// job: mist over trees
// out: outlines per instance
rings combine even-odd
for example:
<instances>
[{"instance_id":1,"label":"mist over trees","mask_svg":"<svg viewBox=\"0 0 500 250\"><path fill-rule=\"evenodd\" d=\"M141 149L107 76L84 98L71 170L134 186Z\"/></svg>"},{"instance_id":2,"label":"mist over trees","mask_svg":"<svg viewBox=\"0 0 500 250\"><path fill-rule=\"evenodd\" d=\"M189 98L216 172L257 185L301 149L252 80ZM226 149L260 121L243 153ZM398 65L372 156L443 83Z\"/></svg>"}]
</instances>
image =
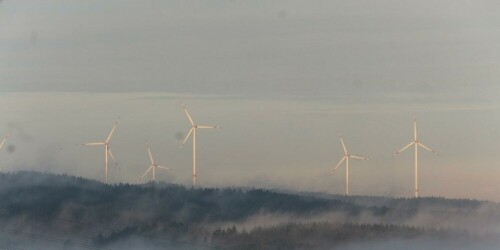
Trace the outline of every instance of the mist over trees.
<instances>
[{"instance_id":1,"label":"mist over trees","mask_svg":"<svg viewBox=\"0 0 500 250\"><path fill-rule=\"evenodd\" d=\"M382 197L351 197L321 194L297 194L258 189L228 188L191 188L165 183L148 183L140 185L123 184L109 185L78 177L32 172L0 173L0 243L7 241L13 246L18 246L16 240L40 242L52 238L52 248L96 248L155 249L162 248L183 249L209 248L232 249L330 249L335 246L343 246L351 242L365 242L395 239L405 240L430 239L446 242L464 241L469 242L491 242L500 232L500 207L497 203L473 200L454 200L441 198L397 199Z\"/></svg>"}]
</instances>

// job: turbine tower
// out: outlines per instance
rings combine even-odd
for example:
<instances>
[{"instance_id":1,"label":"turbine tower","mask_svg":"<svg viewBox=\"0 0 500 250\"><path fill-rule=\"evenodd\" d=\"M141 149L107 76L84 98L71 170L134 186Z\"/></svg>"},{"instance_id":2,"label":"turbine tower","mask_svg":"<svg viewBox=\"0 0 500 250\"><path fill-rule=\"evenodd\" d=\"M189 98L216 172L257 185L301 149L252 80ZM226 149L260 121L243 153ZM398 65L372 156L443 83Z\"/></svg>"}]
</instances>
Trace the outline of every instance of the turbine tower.
<instances>
[{"instance_id":1,"label":"turbine tower","mask_svg":"<svg viewBox=\"0 0 500 250\"><path fill-rule=\"evenodd\" d=\"M6 134L0 143L0 150L2 148L6 141L10 136L10 133Z\"/></svg>"},{"instance_id":2,"label":"turbine tower","mask_svg":"<svg viewBox=\"0 0 500 250\"><path fill-rule=\"evenodd\" d=\"M100 146L104 145L105 147L105 182L108 183L108 153L111 157L114 162L116 166L117 165L116 161L110 149L109 144L111 138L113 134L116 127L117 127L117 123L116 121L113 127L108 136L104 142L100 142L84 143L79 145L86 146Z\"/></svg>"},{"instance_id":3,"label":"turbine tower","mask_svg":"<svg viewBox=\"0 0 500 250\"><path fill-rule=\"evenodd\" d=\"M188 111L185 105L181 105L188 119L191 126L191 127L186 136L181 146L184 145L192 133L193 143L193 172L192 179L193 187L196 186L196 135L197 129L208 129L221 128L217 126L205 125L201 125L195 124Z\"/></svg>"},{"instance_id":4,"label":"turbine tower","mask_svg":"<svg viewBox=\"0 0 500 250\"><path fill-rule=\"evenodd\" d=\"M349 159L355 159L364 160L368 160L368 158L354 155L351 155L347 149L343 140L343 138L339 131L339 135L342 146L343 147L344 155L340 161L334 169L332 175L337 170L344 161L346 161L346 189L345 194L348 195L349 195Z\"/></svg>"},{"instance_id":5,"label":"turbine tower","mask_svg":"<svg viewBox=\"0 0 500 250\"><path fill-rule=\"evenodd\" d=\"M418 179L418 148L419 146L431 152L432 153L438 155L435 151L421 143L418 139L417 134L417 129L416 116L414 116L414 122L413 120L414 126L414 137L413 141L394 154L394 156L400 154L400 153L408 148L413 145L414 147L414 158L415 178L415 185L414 194L415 198L419 198Z\"/></svg>"},{"instance_id":6,"label":"turbine tower","mask_svg":"<svg viewBox=\"0 0 500 250\"><path fill-rule=\"evenodd\" d=\"M142 181L145 176L148 172L152 170L152 180L155 181L155 176L156 168L162 168L160 169L171 170L167 167L161 166L157 164L153 157L150 149L149 144L147 144L147 148L151 162L151 166L147 169L145 173L142 175L141 180Z\"/></svg>"}]
</instances>

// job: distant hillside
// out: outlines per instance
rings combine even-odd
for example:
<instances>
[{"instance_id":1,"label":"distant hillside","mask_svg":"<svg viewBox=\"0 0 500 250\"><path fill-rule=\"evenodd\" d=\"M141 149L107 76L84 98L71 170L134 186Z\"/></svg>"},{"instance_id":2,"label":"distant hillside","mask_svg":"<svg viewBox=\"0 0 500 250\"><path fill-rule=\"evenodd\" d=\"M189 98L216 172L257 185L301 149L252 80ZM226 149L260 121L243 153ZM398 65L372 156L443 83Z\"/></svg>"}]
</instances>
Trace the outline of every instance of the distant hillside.
<instances>
[{"instance_id":1,"label":"distant hillside","mask_svg":"<svg viewBox=\"0 0 500 250\"><path fill-rule=\"evenodd\" d=\"M42 243L52 238L52 248L58 244L74 248L131 248L140 241L140 248L153 248L163 247L192 249L196 247L203 248L255 249L259 248L280 249L280 241L265 240L264 236L288 242L283 249L316 248L321 249L326 247L360 240L367 241L392 237L402 239L423 237L441 239L450 239L454 237L489 238L500 233L500 206L496 203L471 200L453 200L441 198L397 199L374 197L351 197L281 193L267 190L230 188L223 189L207 188L187 188L182 186L163 183L149 183L141 185L120 184L110 185L78 177L32 172L0 174L0 220L3 232L0 242L9 242L10 246L23 246L19 242L33 240ZM311 241L322 243L312 245Z\"/></svg>"}]
</instances>

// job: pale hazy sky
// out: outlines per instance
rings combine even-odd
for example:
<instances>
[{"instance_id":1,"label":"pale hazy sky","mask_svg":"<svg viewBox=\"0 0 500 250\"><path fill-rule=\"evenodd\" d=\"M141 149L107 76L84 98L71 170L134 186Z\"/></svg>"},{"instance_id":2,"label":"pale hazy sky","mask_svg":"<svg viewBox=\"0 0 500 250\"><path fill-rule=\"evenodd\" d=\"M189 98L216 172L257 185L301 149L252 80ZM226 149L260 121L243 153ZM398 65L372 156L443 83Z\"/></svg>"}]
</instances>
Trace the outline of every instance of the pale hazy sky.
<instances>
[{"instance_id":1,"label":"pale hazy sky","mask_svg":"<svg viewBox=\"0 0 500 250\"><path fill-rule=\"evenodd\" d=\"M344 192L343 169L335 176L326 175L342 156L336 130L342 130L351 152L369 156L371 161L351 163L351 190L353 194L410 196L413 184L412 151L393 159L392 154L411 140L411 116L418 113L422 141L439 152L440 156L421 153L421 194L500 200L500 150L497 145L500 138L500 20L498 1L390 1L386 0L316 1L186 1L5 0L0 2L0 112L4 121L0 126L0 134L14 129L13 138L0 154L0 165L3 170L36 169L102 179L103 151L96 148L79 148L75 143L104 139L117 116L121 116L112 147L122 169L110 172L110 180L136 182L148 164L145 143L150 142L157 160L175 168L173 172L159 174L159 178L183 184L190 182L191 147L179 150L178 133L186 131L188 124L179 106L185 101L197 121L223 125L223 130L199 132L199 182L203 185L236 185L289 188L336 193Z\"/></svg>"}]
</instances>

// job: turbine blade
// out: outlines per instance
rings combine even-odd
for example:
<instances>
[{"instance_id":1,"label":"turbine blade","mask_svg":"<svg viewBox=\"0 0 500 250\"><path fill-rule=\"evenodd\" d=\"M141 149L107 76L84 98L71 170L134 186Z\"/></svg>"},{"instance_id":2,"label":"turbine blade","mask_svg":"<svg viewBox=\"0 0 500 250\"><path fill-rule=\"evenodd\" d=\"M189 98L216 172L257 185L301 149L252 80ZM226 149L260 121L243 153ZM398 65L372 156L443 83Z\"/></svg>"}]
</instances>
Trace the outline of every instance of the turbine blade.
<instances>
[{"instance_id":1,"label":"turbine blade","mask_svg":"<svg viewBox=\"0 0 500 250\"><path fill-rule=\"evenodd\" d=\"M170 168L162 166L157 165L159 166L156 167L167 170L170 170Z\"/></svg>"},{"instance_id":2,"label":"turbine blade","mask_svg":"<svg viewBox=\"0 0 500 250\"><path fill-rule=\"evenodd\" d=\"M416 115L414 115L414 139L416 142L417 138L417 124Z\"/></svg>"},{"instance_id":3,"label":"turbine blade","mask_svg":"<svg viewBox=\"0 0 500 250\"><path fill-rule=\"evenodd\" d=\"M8 133L3 139L1 143L0 144L0 150L2 148L6 141L10 136L10 133Z\"/></svg>"},{"instance_id":4,"label":"turbine blade","mask_svg":"<svg viewBox=\"0 0 500 250\"><path fill-rule=\"evenodd\" d=\"M397 155L409 147L415 143L416 142L412 142L410 143L406 146L394 154L395 155Z\"/></svg>"},{"instance_id":5,"label":"turbine blade","mask_svg":"<svg viewBox=\"0 0 500 250\"><path fill-rule=\"evenodd\" d=\"M118 166L118 164L115 159L112 153L110 148L108 146L108 152L112 159L116 166L117 164Z\"/></svg>"},{"instance_id":6,"label":"turbine blade","mask_svg":"<svg viewBox=\"0 0 500 250\"><path fill-rule=\"evenodd\" d=\"M90 143L85 143L79 145L86 146L92 146L105 145L105 142L94 142Z\"/></svg>"},{"instance_id":7,"label":"turbine blade","mask_svg":"<svg viewBox=\"0 0 500 250\"><path fill-rule=\"evenodd\" d=\"M198 125L197 128L206 129L210 129L221 128L218 126L204 125Z\"/></svg>"},{"instance_id":8,"label":"turbine blade","mask_svg":"<svg viewBox=\"0 0 500 250\"><path fill-rule=\"evenodd\" d=\"M430 148L423 144L419 142L418 145L434 154L436 154L437 156L437 152L436 152Z\"/></svg>"},{"instance_id":9,"label":"turbine blade","mask_svg":"<svg viewBox=\"0 0 500 250\"><path fill-rule=\"evenodd\" d=\"M187 134L184 140L181 145L181 147L185 144L189 137L192 133L192 131L196 128L192 127Z\"/></svg>"},{"instance_id":10,"label":"turbine blade","mask_svg":"<svg viewBox=\"0 0 500 250\"><path fill-rule=\"evenodd\" d=\"M344 151L344 155L345 154L347 155L348 153L344 142L342 136L340 132L339 133L339 137Z\"/></svg>"},{"instance_id":11,"label":"turbine blade","mask_svg":"<svg viewBox=\"0 0 500 250\"><path fill-rule=\"evenodd\" d=\"M364 160L368 160L368 158L366 157L358 156L354 155L350 155L350 158Z\"/></svg>"},{"instance_id":12,"label":"turbine blade","mask_svg":"<svg viewBox=\"0 0 500 250\"><path fill-rule=\"evenodd\" d=\"M106 143L109 142L112 136L117 125L117 122L115 122L115 123L106 140Z\"/></svg>"},{"instance_id":13,"label":"turbine blade","mask_svg":"<svg viewBox=\"0 0 500 250\"><path fill-rule=\"evenodd\" d=\"M193 120L190 115L185 105L182 105L182 107L191 125L193 126L195 125Z\"/></svg>"},{"instance_id":14,"label":"turbine blade","mask_svg":"<svg viewBox=\"0 0 500 250\"><path fill-rule=\"evenodd\" d=\"M147 170L146 171L142 176L141 179L142 180L147 173L153 168L153 166L149 166L151 167Z\"/></svg>"},{"instance_id":15,"label":"turbine blade","mask_svg":"<svg viewBox=\"0 0 500 250\"><path fill-rule=\"evenodd\" d=\"M149 155L152 165L155 165L154 160L152 154L150 150L149 144L148 143L147 148Z\"/></svg>"},{"instance_id":16,"label":"turbine blade","mask_svg":"<svg viewBox=\"0 0 500 250\"><path fill-rule=\"evenodd\" d=\"M344 156L337 165L334 169L333 172L334 173L337 169L344 161L346 158L346 156Z\"/></svg>"}]
</instances>

